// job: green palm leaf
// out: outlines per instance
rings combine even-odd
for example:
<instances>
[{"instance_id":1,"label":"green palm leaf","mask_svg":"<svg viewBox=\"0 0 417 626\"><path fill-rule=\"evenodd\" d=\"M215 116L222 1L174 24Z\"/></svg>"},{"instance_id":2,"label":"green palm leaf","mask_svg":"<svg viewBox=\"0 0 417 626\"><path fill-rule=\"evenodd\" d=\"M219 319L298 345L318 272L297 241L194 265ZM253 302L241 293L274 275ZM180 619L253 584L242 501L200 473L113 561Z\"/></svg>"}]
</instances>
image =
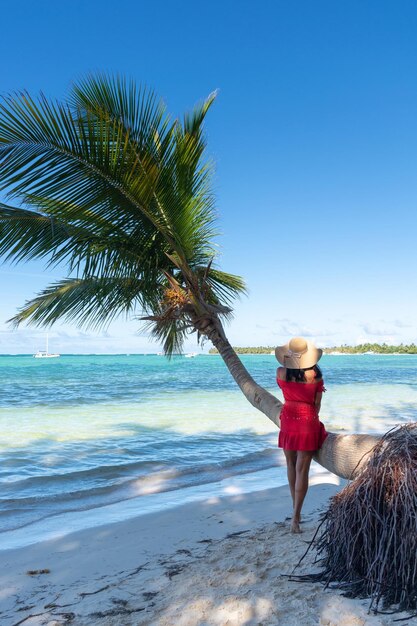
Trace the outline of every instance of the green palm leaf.
<instances>
[{"instance_id":1,"label":"green palm leaf","mask_svg":"<svg viewBox=\"0 0 417 626\"><path fill-rule=\"evenodd\" d=\"M87 278L83 279L69 278L55 283L48 287L33 299L27 302L10 321L15 327L24 321L46 326L51 326L58 318L69 322L77 321L79 325L88 328L99 328L110 323L114 319L121 314L127 315L132 314L136 306L142 304L143 288L141 281L134 278Z\"/></svg>"},{"instance_id":2,"label":"green palm leaf","mask_svg":"<svg viewBox=\"0 0 417 626\"><path fill-rule=\"evenodd\" d=\"M245 290L243 281L238 277L222 272L213 265L218 251L213 240L217 236L215 204L211 186L212 165L205 157L204 119L215 98L213 93L181 121L171 120L163 103L151 92L121 78L101 76L86 78L74 86L68 103L54 103L41 96L36 100L26 93L5 97L0 105L0 188L13 203L20 202L22 209L0 203L0 254L10 261L21 262L37 257L46 259L49 265L67 265L69 278L48 288L24 306L13 319L13 323L51 324L59 319L75 320L84 325L106 323L117 314L138 312L155 317L155 336L164 342L168 353L178 349L190 327L190 319L208 315L227 315L232 300ZM174 280L187 306L162 306L170 280ZM166 311L175 310L175 320L168 322ZM163 319L159 326L156 319L162 315Z\"/></svg>"}]
</instances>

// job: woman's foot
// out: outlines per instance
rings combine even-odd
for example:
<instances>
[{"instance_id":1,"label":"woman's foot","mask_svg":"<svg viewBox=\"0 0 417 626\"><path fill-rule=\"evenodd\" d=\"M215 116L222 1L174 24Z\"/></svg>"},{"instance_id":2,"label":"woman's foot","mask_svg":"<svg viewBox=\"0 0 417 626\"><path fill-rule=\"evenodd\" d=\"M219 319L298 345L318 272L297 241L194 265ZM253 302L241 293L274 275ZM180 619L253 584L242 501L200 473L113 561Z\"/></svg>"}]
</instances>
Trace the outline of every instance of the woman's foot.
<instances>
[{"instance_id":1,"label":"woman's foot","mask_svg":"<svg viewBox=\"0 0 417 626\"><path fill-rule=\"evenodd\" d=\"M293 516L291 523L291 533L294 534L299 534L302 532L300 526L300 519L298 518L294 518Z\"/></svg>"}]
</instances>

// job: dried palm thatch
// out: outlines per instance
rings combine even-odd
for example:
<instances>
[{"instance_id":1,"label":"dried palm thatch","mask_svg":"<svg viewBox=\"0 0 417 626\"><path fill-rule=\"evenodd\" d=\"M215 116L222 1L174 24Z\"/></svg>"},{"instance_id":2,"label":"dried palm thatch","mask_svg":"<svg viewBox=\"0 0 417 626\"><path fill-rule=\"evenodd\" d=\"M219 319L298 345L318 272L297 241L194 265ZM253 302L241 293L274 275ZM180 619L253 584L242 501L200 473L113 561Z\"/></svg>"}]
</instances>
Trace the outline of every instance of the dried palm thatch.
<instances>
[{"instance_id":1,"label":"dried palm thatch","mask_svg":"<svg viewBox=\"0 0 417 626\"><path fill-rule=\"evenodd\" d=\"M388 431L376 446L361 474L333 498L318 530L318 538L315 544L317 549L317 561L322 567L321 572L307 577L344 590L344 595L371 599L370 608L376 612L391 607L392 611L417 610L417 422Z\"/></svg>"}]
</instances>

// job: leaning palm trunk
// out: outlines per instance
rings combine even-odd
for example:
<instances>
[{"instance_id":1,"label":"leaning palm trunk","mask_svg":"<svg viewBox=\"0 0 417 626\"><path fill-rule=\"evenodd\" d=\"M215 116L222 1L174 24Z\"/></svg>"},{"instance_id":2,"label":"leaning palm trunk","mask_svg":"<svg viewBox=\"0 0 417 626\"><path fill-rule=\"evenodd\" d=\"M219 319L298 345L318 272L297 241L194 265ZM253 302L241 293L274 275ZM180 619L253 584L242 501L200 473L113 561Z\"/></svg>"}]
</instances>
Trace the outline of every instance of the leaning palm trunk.
<instances>
[{"instance_id":1,"label":"leaning palm trunk","mask_svg":"<svg viewBox=\"0 0 417 626\"><path fill-rule=\"evenodd\" d=\"M279 416L283 405L275 396L259 385L255 381L249 373L225 336L219 321L205 328L204 333L211 341L218 351L229 371L237 384L248 401L257 409L266 415L276 426L280 426Z\"/></svg>"},{"instance_id":2,"label":"leaning palm trunk","mask_svg":"<svg viewBox=\"0 0 417 626\"><path fill-rule=\"evenodd\" d=\"M266 415L275 425L280 426L279 417L283 405L277 398L255 382L243 364L225 336L223 329L219 321L215 320L204 330L204 334L209 338L218 351L229 371L248 401L257 409ZM361 471L380 437L366 434L341 435L330 432L322 447L315 455L315 460L326 469L342 478L351 479Z\"/></svg>"},{"instance_id":3,"label":"leaning palm trunk","mask_svg":"<svg viewBox=\"0 0 417 626\"><path fill-rule=\"evenodd\" d=\"M322 446L317 452L314 457L317 462L331 472L342 478L349 479L353 479L362 471L370 457L374 448L380 440L381 435L356 434L346 435L329 433Z\"/></svg>"}]
</instances>

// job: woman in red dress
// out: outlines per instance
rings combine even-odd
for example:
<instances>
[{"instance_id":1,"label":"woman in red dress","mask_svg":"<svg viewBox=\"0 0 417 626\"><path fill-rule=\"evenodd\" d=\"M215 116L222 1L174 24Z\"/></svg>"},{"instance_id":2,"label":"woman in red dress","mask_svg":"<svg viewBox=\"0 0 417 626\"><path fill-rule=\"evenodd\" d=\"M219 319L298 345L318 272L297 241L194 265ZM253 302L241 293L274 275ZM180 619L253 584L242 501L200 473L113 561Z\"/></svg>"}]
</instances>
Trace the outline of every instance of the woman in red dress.
<instances>
[{"instance_id":1,"label":"woman in red dress","mask_svg":"<svg viewBox=\"0 0 417 626\"><path fill-rule=\"evenodd\" d=\"M321 371L317 364L322 355L322 350L316 348L313 343L302 338L298 337L290 340L286 345L277 347L275 351L276 358L282 366L277 369L277 382L283 393L285 402L280 417L281 426L279 435L278 446L283 448L287 464L287 473L293 504L293 515L291 525L291 532L296 533L301 532L300 528L301 510L308 488L308 478L310 465L314 452L321 447L327 435L324 426L319 420L319 416L322 394L325 390Z\"/></svg>"}]
</instances>

